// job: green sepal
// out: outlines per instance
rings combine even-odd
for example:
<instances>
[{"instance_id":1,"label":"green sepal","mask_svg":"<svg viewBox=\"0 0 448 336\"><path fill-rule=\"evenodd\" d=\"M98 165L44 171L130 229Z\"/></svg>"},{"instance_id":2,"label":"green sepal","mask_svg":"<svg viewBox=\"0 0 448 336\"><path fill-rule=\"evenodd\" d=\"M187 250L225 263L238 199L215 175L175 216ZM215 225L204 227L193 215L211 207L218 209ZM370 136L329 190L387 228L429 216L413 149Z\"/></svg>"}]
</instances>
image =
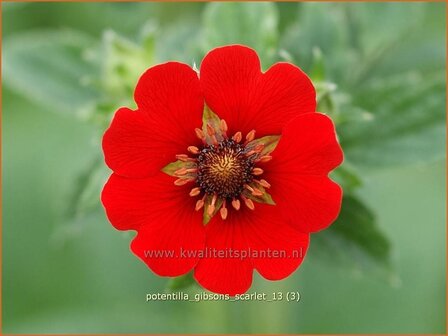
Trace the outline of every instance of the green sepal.
<instances>
[{"instance_id":1,"label":"green sepal","mask_svg":"<svg viewBox=\"0 0 448 336\"><path fill-rule=\"evenodd\" d=\"M273 152L277 145L280 139L280 135L271 135L269 136L265 136L254 140L248 143L246 147L248 151L253 148L260 144L263 144L264 146L263 150L261 151L259 155L262 156L268 155Z\"/></svg>"},{"instance_id":2,"label":"green sepal","mask_svg":"<svg viewBox=\"0 0 448 336\"><path fill-rule=\"evenodd\" d=\"M221 131L221 120L218 115L217 115L206 105L204 106L203 117L203 122L202 129L206 137L206 140L207 144L212 144L213 142L207 131L207 126L208 124L214 128L215 132L215 136L218 142L222 141L224 139L223 135Z\"/></svg>"},{"instance_id":3,"label":"green sepal","mask_svg":"<svg viewBox=\"0 0 448 336\"><path fill-rule=\"evenodd\" d=\"M197 165L193 162L186 162L179 160L172 162L162 168L162 171L167 174L167 175L181 178L183 176L178 176L174 174L176 171L182 168L193 168Z\"/></svg>"},{"instance_id":4,"label":"green sepal","mask_svg":"<svg viewBox=\"0 0 448 336\"><path fill-rule=\"evenodd\" d=\"M204 225L207 225L213 216L218 212L222 205L223 201L220 197L216 201L215 205L215 209L211 216L207 213L208 206L210 205L212 200L213 196L209 195L206 195L204 202L203 222Z\"/></svg>"},{"instance_id":5,"label":"green sepal","mask_svg":"<svg viewBox=\"0 0 448 336\"><path fill-rule=\"evenodd\" d=\"M258 184L252 183L248 185L252 186L251 187L259 189L264 194L261 196L256 196L252 195L250 191L246 190L243 193L245 197L250 199L258 203L262 203L272 205L276 205L276 204L269 193L268 193L264 187Z\"/></svg>"}]
</instances>

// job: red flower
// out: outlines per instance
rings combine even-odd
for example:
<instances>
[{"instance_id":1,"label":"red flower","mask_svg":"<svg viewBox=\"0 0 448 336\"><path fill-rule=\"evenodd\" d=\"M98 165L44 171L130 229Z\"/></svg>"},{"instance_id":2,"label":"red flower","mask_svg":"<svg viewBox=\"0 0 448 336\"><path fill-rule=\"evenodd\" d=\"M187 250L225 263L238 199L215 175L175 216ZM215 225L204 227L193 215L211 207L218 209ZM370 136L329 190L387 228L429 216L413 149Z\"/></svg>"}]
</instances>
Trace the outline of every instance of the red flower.
<instances>
[{"instance_id":1,"label":"red flower","mask_svg":"<svg viewBox=\"0 0 448 336\"><path fill-rule=\"evenodd\" d=\"M228 46L211 50L202 61L199 75L189 66L174 61L152 67L143 74L138 83L134 95L138 109L119 108L102 140L106 163L114 171L102 192L102 201L111 224L119 230L136 230L138 234L131 244L132 251L160 276L179 276L194 269L194 277L202 286L214 292L234 295L247 291L251 284L254 268L266 279L277 280L287 277L301 264L309 244L309 234L327 228L336 218L340 210L342 189L328 177L328 173L342 162L343 157L332 122L327 116L315 112L316 104L315 90L309 78L295 65L279 62L263 74L260 69L260 60L252 49L242 46Z\"/></svg>"}]
</instances>

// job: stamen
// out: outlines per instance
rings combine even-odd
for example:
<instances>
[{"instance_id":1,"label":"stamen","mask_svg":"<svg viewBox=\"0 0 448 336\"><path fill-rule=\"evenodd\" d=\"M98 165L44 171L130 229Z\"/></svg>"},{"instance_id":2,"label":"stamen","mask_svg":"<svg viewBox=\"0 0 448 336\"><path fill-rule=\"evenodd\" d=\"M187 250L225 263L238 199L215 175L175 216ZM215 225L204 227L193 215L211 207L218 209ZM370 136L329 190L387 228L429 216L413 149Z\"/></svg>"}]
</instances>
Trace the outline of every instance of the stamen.
<instances>
[{"instance_id":1,"label":"stamen","mask_svg":"<svg viewBox=\"0 0 448 336\"><path fill-rule=\"evenodd\" d=\"M181 186L187 184L187 183L195 181L195 179L190 179L180 178L176 180L175 180L174 184L177 186Z\"/></svg>"},{"instance_id":2,"label":"stamen","mask_svg":"<svg viewBox=\"0 0 448 336\"><path fill-rule=\"evenodd\" d=\"M179 169L174 172L174 175L178 176L182 176L186 174L187 173L187 169L184 167L183 167Z\"/></svg>"},{"instance_id":3,"label":"stamen","mask_svg":"<svg viewBox=\"0 0 448 336\"><path fill-rule=\"evenodd\" d=\"M253 180L255 181L265 188L270 188L271 186L266 180L262 179L260 180Z\"/></svg>"},{"instance_id":4,"label":"stamen","mask_svg":"<svg viewBox=\"0 0 448 336\"><path fill-rule=\"evenodd\" d=\"M190 146L186 149L193 154L197 155L197 153L198 155L200 151L199 150L196 146Z\"/></svg>"},{"instance_id":5,"label":"stamen","mask_svg":"<svg viewBox=\"0 0 448 336\"><path fill-rule=\"evenodd\" d=\"M212 125L208 123L206 127L207 127L207 132L209 136L211 136L215 135L215 131Z\"/></svg>"},{"instance_id":6,"label":"stamen","mask_svg":"<svg viewBox=\"0 0 448 336\"><path fill-rule=\"evenodd\" d=\"M191 161L195 162L197 160L193 158L191 158L186 154L178 154L174 157L179 160L185 162L191 162Z\"/></svg>"},{"instance_id":7,"label":"stamen","mask_svg":"<svg viewBox=\"0 0 448 336\"><path fill-rule=\"evenodd\" d=\"M254 161L257 162L262 162L262 163L270 161L272 158L272 156L268 155L264 155L266 156L262 156L258 159Z\"/></svg>"},{"instance_id":8,"label":"stamen","mask_svg":"<svg viewBox=\"0 0 448 336\"><path fill-rule=\"evenodd\" d=\"M216 137L215 134L216 133L215 130L211 124L207 124L207 132L211 139L213 144L216 145L218 145L218 142Z\"/></svg>"},{"instance_id":9,"label":"stamen","mask_svg":"<svg viewBox=\"0 0 448 336\"><path fill-rule=\"evenodd\" d=\"M205 142L205 138L206 138L204 133L201 129L197 128L195 128L195 132L197 137L204 142Z\"/></svg>"},{"instance_id":10,"label":"stamen","mask_svg":"<svg viewBox=\"0 0 448 336\"><path fill-rule=\"evenodd\" d=\"M256 167L257 168L253 168L252 173L257 176L263 174L264 170L263 172L263 169Z\"/></svg>"},{"instance_id":11,"label":"stamen","mask_svg":"<svg viewBox=\"0 0 448 336\"><path fill-rule=\"evenodd\" d=\"M248 157L254 154L257 154L264 150L264 144L260 144L256 146L252 150L245 154Z\"/></svg>"},{"instance_id":12,"label":"stamen","mask_svg":"<svg viewBox=\"0 0 448 336\"><path fill-rule=\"evenodd\" d=\"M201 191L202 190L198 187L193 188L190 192L189 195L193 197L199 195Z\"/></svg>"},{"instance_id":13,"label":"stamen","mask_svg":"<svg viewBox=\"0 0 448 336\"><path fill-rule=\"evenodd\" d=\"M240 203L239 199L233 199L232 202L232 206L237 210L241 209L240 208Z\"/></svg>"},{"instance_id":14,"label":"stamen","mask_svg":"<svg viewBox=\"0 0 448 336\"><path fill-rule=\"evenodd\" d=\"M246 136L246 144L252 141L253 139L254 141L255 135L255 130L251 130Z\"/></svg>"},{"instance_id":15,"label":"stamen","mask_svg":"<svg viewBox=\"0 0 448 336\"><path fill-rule=\"evenodd\" d=\"M253 202L252 200L245 197L246 196L241 195L241 197L245 203L245 204L250 210L254 210L255 207Z\"/></svg>"},{"instance_id":16,"label":"stamen","mask_svg":"<svg viewBox=\"0 0 448 336\"><path fill-rule=\"evenodd\" d=\"M263 194L264 193L259 190L259 189L251 187L252 186L247 185L243 186L248 190L250 191L253 196L262 196Z\"/></svg>"},{"instance_id":17,"label":"stamen","mask_svg":"<svg viewBox=\"0 0 448 336\"><path fill-rule=\"evenodd\" d=\"M238 132L233 135L232 139L237 143L239 143L242 139L242 133L238 131Z\"/></svg>"},{"instance_id":18,"label":"stamen","mask_svg":"<svg viewBox=\"0 0 448 336\"><path fill-rule=\"evenodd\" d=\"M208 208L207 212L209 216L212 216L214 212L216 207L215 204L217 199L217 195L215 193L212 198L211 203L208 207Z\"/></svg>"},{"instance_id":19,"label":"stamen","mask_svg":"<svg viewBox=\"0 0 448 336\"><path fill-rule=\"evenodd\" d=\"M204 199L205 201L205 194L204 197L196 202L195 210L197 211L201 209L204 205L205 203Z\"/></svg>"},{"instance_id":20,"label":"stamen","mask_svg":"<svg viewBox=\"0 0 448 336\"><path fill-rule=\"evenodd\" d=\"M223 134L224 135L226 136L226 131L227 133L228 127L226 121L223 119L221 119L220 123L220 127Z\"/></svg>"},{"instance_id":21,"label":"stamen","mask_svg":"<svg viewBox=\"0 0 448 336\"><path fill-rule=\"evenodd\" d=\"M228 213L228 211L226 207L226 201L224 200L222 207L220 210L221 217L224 221L227 217Z\"/></svg>"}]
</instances>

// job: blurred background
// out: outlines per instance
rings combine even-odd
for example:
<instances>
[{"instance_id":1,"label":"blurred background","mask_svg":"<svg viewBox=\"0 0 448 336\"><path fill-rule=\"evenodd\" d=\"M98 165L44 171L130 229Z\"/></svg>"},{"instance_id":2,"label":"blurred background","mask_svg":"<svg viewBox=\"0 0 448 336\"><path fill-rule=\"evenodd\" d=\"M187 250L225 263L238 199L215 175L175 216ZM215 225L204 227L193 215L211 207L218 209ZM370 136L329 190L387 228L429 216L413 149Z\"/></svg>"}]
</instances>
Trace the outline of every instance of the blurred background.
<instances>
[{"instance_id":1,"label":"blurred background","mask_svg":"<svg viewBox=\"0 0 448 336\"><path fill-rule=\"evenodd\" d=\"M446 302L445 145L445 3L251 3L3 3L2 94L2 199L2 265L3 333L445 333ZM312 78L318 92L319 109L334 118L347 160L333 175L345 189L341 218L328 230L313 236L308 256L300 270L284 281L270 282L256 276L250 292L301 291L300 303L274 302L145 302L146 294L175 289L198 293L203 290L196 286L182 288L180 283L156 276L128 250L133 233L115 231L105 218L98 196L109 173L102 160L100 138L116 108L122 105L133 107L132 92L139 74L156 63L173 60L199 65L204 54L217 45L242 43L257 49L265 70L276 61L291 61L304 69Z\"/></svg>"}]
</instances>

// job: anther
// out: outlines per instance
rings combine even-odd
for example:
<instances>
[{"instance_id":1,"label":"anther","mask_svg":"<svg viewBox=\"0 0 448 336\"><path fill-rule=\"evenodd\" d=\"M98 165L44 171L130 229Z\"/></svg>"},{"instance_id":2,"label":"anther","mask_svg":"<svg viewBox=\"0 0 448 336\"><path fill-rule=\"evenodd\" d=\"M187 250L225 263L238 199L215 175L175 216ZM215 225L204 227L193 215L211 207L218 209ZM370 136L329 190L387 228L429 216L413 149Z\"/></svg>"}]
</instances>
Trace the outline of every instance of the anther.
<instances>
[{"instance_id":1,"label":"anther","mask_svg":"<svg viewBox=\"0 0 448 336\"><path fill-rule=\"evenodd\" d=\"M195 132L197 137L204 142L205 140L205 136L204 132L200 129L199 128L195 128Z\"/></svg>"},{"instance_id":2,"label":"anther","mask_svg":"<svg viewBox=\"0 0 448 336\"><path fill-rule=\"evenodd\" d=\"M187 173L187 169L184 167L183 167L179 169L174 172L174 175L179 176L185 175Z\"/></svg>"},{"instance_id":3,"label":"anther","mask_svg":"<svg viewBox=\"0 0 448 336\"><path fill-rule=\"evenodd\" d=\"M237 210L241 209L240 208L240 201L237 199L233 199L232 202L232 206Z\"/></svg>"},{"instance_id":4,"label":"anther","mask_svg":"<svg viewBox=\"0 0 448 336\"><path fill-rule=\"evenodd\" d=\"M220 210L220 214L222 219L225 220L227 218L228 212L227 208L226 207L226 201L224 200L222 207Z\"/></svg>"},{"instance_id":5,"label":"anther","mask_svg":"<svg viewBox=\"0 0 448 336\"><path fill-rule=\"evenodd\" d=\"M241 197L245 203L245 204L250 210L254 210L255 207L253 202L252 200L245 197L246 196L241 195Z\"/></svg>"},{"instance_id":6,"label":"anther","mask_svg":"<svg viewBox=\"0 0 448 336\"><path fill-rule=\"evenodd\" d=\"M254 141L255 135L255 130L251 130L246 136L246 143L248 143L252 141L253 139Z\"/></svg>"},{"instance_id":7,"label":"anther","mask_svg":"<svg viewBox=\"0 0 448 336\"><path fill-rule=\"evenodd\" d=\"M189 162L193 161L193 162L197 160L193 158L190 158L188 155L184 154L178 154L174 157L176 157L176 159L184 162Z\"/></svg>"},{"instance_id":8,"label":"anther","mask_svg":"<svg viewBox=\"0 0 448 336\"><path fill-rule=\"evenodd\" d=\"M220 127L223 134L225 135L228 129L228 127L226 121L223 119L221 119L220 123Z\"/></svg>"},{"instance_id":9,"label":"anther","mask_svg":"<svg viewBox=\"0 0 448 336\"><path fill-rule=\"evenodd\" d=\"M204 197L196 202L195 210L197 211L201 209L204 205L205 201L204 203L205 195Z\"/></svg>"},{"instance_id":10,"label":"anther","mask_svg":"<svg viewBox=\"0 0 448 336\"><path fill-rule=\"evenodd\" d=\"M257 176L258 175L264 174L262 173L264 172L263 169L257 167L252 169L252 173Z\"/></svg>"},{"instance_id":11,"label":"anther","mask_svg":"<svg viewBox=\"0 0 448 336\"><path fill-rule=\"evenodd\" d=\"M257 182L262 186L265 188L270 188L271 186L266 180L262 179L260 180L254 180Z\"/></svg>"},{"instance_id":12,"label":"anther","mask_svg":"<svg viewBox=\"0 0 448 336\"><path fill-rule=\"evenodd\" d=\"M250 191L253 196L262 196L263 194L264 193L259 190L260 189L254 188L252 187L246 184L247 185L244 185L245 188Z\"/></svg>"},{"instance_id":13,"label":"anther","mask_svg":"<svg viewBox=\"0 0 448 336\"><path fill-rule=\"evenodd\" d=\"M239 143L242 139L242 133L240 132L238 132L234 134L232 138L235 142Z\"/></svg>"},{"instance_id":14,"label":"anther","mask_svg":"<svg viewBox=\"0 0 448 336\"><path fill-rule=\"evenodd\" d=\"M176 180L175 180L174 184L177 186L181 186L194 181L194 179L190 179L180 178Z\"/></svg>"},{"instance_id":15,"label":"anther","mask_svg":"<svg viewBox=\"0 0 448 336\"><path fill-rule=\"evenodd\" d=\"M201 191L202 190L198 187L193 188L190 192L189 195L193 197L199 195Z\"/></svg>"},{"instance_id":16,"label":"anther","mask_svg":"<svg viewBox=\"0 0 448 336\"><path fill-rule=\"evenodd\" d=\"M187 149L189 152L196 155L199 154L200 151L199 150L196 146L189 146Z\"/></svg>"},{"instance_id":17,"label":"anther","mask_svg":"<svg viewBox=\"0 0 448 336\"><path fill-rule=\"evenodd\" d=\"M207 127L207 132L209 136L211 136L215 134L215 131L211 124L208 123L206 127Z\"/></svg>"},{"instance_id":18,"label":"anther","mask_svg":"<svg viewBox=\"0 0 448 336\"><path fill-rule=\"evenodd\" d=\"M267 162L271 160L272 158L272 156L268 155L264 155L266 156L262 156L256 160L254 161L257 162Z\"/></svg>"}]
</instances>

